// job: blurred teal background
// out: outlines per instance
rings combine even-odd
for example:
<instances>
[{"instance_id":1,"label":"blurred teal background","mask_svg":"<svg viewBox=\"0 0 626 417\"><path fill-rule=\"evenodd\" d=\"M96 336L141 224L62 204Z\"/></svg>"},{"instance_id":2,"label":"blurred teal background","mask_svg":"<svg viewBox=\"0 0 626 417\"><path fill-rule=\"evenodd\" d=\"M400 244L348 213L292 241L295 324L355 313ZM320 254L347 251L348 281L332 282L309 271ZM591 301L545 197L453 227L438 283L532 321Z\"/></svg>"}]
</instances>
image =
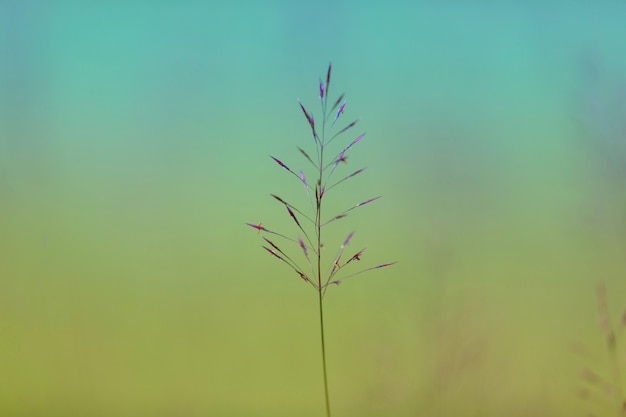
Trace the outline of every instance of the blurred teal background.
<instances>
[{"instance_id":1,"label":"blurred teal background","mask_svg":"<svg viewBox=\"0 0 626 417\"><path fill-rule=\"evenodd\" d=\"M615 325L626 304L626 104L625 3L617 1L579 2L397 2L319 1L44 2L0 0L0 416L319 416L324 412L315 291L260 248L262 241L245 221L294 232L285 212L268 194L306 202L302 186L267 157L271 153L297 169L307 167L295 146L313 151L310 131L295 98L317 112L317 81L332 60L331 95L347 92L346 121L358 117L366 136L351 153L346 173L366 165L368 170L336 190L336 211L378 194L385 197L334 224L326 246L334 249L349 230L356 230L351 249L367 248L361 265L400 261L396 266L356 277L326 294L327 344L332 408L336 416L511 416L610 415L612 404L601 392L582 399L580 370L587 366L609 377L608 357L596 316L595 286L605 281Z\"/></svg>"}]
</instances>

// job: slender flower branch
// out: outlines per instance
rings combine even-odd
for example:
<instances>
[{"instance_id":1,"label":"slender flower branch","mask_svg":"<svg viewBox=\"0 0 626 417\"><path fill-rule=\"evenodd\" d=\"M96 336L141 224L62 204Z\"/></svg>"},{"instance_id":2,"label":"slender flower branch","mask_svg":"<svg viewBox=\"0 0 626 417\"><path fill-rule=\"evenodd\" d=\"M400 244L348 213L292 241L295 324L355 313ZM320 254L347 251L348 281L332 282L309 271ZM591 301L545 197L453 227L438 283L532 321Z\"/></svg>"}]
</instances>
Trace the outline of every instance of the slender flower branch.
<instances>
[{"instance_id":1,"label":"slender flower branch","mask_svg":"<svg viewBox=\"0 0 626 417\"><path fill-rule=\"evenodd\" d=\"M355 232L350 232L343 241L331 263L323 256L324 243L321 228L334 221L346 217L352 210L377 200L379 196L365 200L324 221L322 215L322 207L328 191L363 172L365 168L358 169L347 175L343 173L341 179L328 186L335 172L340 172L347 163L347 153L364 137L365 133L361 133L349 142L333 157L326 161L328 146L337 138L352 128L359 122L357 118L335 133L334 126L345 112L347 101L343 93L329 106L329 89L333 65L329 64L325 77L319 79L318 87L321 110L321 122L316 123L314 115L298 98L298 104L311 130L314 141L315 154L308 152L301 147L297 147L299 152L315 170L307 175L304 169L293 170L283 161L270 155L272 160L299 180L305 191L311 210L311 214L299 209L294 205L275 194L270 195L283 205L297 230L297 238L270 230L261 224L246 223L259 233L274 235L299 245L299 252L309 266L311 274L307 275L296 259L285 252L277 243L265 237L263 249L293 270L301 279L311 285L318 292L318 305L320 321L320 333L323 382L326 416L330 417L331 413L326 352L324 309L323 299L329 287L340 283L344 280L371 270L390 266L396 262L391 262L380 264L340 277L347 266L355 261L360 261L365 249L359 250L345 261L343 255ZM328 271L323 277L322 271Z\"/></svg>"}]
</instances>

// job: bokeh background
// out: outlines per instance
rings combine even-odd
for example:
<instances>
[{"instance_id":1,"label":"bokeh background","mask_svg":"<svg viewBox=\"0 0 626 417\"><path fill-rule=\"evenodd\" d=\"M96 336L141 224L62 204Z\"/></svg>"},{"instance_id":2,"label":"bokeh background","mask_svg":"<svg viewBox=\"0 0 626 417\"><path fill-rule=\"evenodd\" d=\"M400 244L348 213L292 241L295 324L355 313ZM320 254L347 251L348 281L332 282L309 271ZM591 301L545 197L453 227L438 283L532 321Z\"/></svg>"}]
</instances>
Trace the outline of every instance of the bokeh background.
<instances>
[{"instance_id":1,"label":"bokeh background","mask_svg":"<svg viewBox=\"0 0 626 417\"><path fill-rule=\"evenodd\" d=\"M331 95L347 93L345 122L357 117L366 136L353 150L344 173L367 165L367 171L337 189L328 212L380 194L385 197L333 224L326 245L330 254L350 230L356 230L350 249L367 248L361 266L399 260L398 265L356 277L326 293L327 341L332 408L337 416L532 416L615 415L613 398L589 383L587 369L609 379L613 370L597 318L596 287L604 282L614 327L626 305L626 3L620 1L468 2L249 1L59 2L1 0L0 5L0 416L318 416L324 414L316 292L259 247L263 242L245 221L295 233L284 209L269 196L271 192L307 204L302 186L267 157L274 154L296 169L308 167L295 146L313 151L310 131L295 98L317 112L318 79L332 60ZM625 344L617 340L626 365Z\"/></svg>"}]
</instances>

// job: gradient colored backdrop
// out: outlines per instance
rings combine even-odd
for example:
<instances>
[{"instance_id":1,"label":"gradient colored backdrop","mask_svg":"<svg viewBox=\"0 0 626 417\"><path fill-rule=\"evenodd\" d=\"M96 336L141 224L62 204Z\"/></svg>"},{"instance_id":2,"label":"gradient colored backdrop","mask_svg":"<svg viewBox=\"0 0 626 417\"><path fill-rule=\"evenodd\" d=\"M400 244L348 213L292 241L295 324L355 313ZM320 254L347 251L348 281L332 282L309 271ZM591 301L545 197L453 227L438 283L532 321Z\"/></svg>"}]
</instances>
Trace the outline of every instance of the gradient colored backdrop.
<instances>
[{"instance_id":1,"label":"gradient colored backdrop","mask_svg":"<svg viewBox=\"0 0 626 417\"><path fill-rule=\"evenodd\" d=\"M316 292L260 248L262 241L245 221L293 231L283 209L268 194L304 199L303 187L267 157L271 153L295 168L306 167L295 146L313 150L310 131L295 98L317 112L317 81L332 60L331 95L347 92L346 120L359 117L367 134L350 155L347 169L369 168L337 192L336 209L382 194L383 198L336 223L326 245L333 249L348 231L356 230L350 249L366 248L362 265L399 260L396 266L359 276L328 292L326 302L329 379L334 416L556 416L612 413L611 398L594 390L585 398L584 367L609 378L611 369L601 329L597 326L596 285L605 282L614 326L626 305L626 3L618 1L450 2L265 1L51 2L2 0L0 4L0 415L9 417L88 416L320 416L324 411Z\"/></svg>"}]
</instances>

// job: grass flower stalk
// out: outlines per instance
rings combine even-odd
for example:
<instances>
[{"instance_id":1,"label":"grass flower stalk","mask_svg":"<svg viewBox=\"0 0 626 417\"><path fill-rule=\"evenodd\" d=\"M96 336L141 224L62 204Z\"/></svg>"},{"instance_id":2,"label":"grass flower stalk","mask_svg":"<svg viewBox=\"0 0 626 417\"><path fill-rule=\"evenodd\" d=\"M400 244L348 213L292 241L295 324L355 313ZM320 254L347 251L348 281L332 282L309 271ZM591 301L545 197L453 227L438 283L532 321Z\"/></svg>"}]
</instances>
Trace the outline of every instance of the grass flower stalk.
<instances>
[{"instance_id":1,"label":"grass flower stalk","mask_svg":"<svg viewBox=\"0 0 626 417\"><path fill-rule=\"evenodd\" d=\"M598 324L603 336L608 355L608 375L590 365L585 366L580 372L580 380L582 384L578 391L578 396L596 410L587 415L596 417L598 411L602 411L601 415L614 415L618 417L626 417L626 397L622 377L624 371L622 359L624 345L620 343L626 329L626 310L623 311L617 325L613 322L608 305L607 289L604 283L597 285L596 294ZM578 349L579 353L585 352ZM606 411L611 409L615 411Z\"/></svg>"},{"instance_id":2,"label":"grass flower stalk","mask_svg":"<svg viewBox=\"0 0 626 417\"><path fill-rule=\"evenodd\" d=\"M618 351L618 337L621 332L626 326L626 311L623 313L621 322L617 329L612 323L608 307L606 286L602 282L597 288L598 321L601 330L604 336L609 358L611 377L611 382L605 385L609 388L606 391L610 392L615 401L618 416L626 416L626 399L622 383L621 375L622 371L620 359L620 355Z\"/></svg>"},{"instance_id":3,"label":"grass flower stalk","mask_svg":"<svg viewBox=\"0 0 626 417\"><path fill-rule=\"evenodd\" d=\"M354 261L360 261L365 249L360 249L345 261L343 255L355 232L350 232L339 246L337 254L331 259L324 256L325 247L323 237L324 228L330 223L345 218L354 210L379 199L379 196L368 198L334 215L323 217L322 210L327 195L334 193L349 180L363 172L366 168L360 168L335 179L347 163L348 154L365 136L364 132L354 137L335 154L329 146L337 138L348 135L358 122L358 118L335 130L335 125L341 121L347 102L342 94L329 106L329 87L331 79L332 65L329 64L325 78L319 80L319 96L321 111L321 123L316 123L314 114L298 99L298 104L311 131L315 153L310 153L302 147L297 148L305 159L305 163L312 166L314 175L309 176L304 169L293 170L279 158L269 155L272 160L296 179L303 186L310 208L309 213L275 194L270 195L284 207L295 229L295 237L289 233L278 232L259 223L246 223L260 234L273 236L287 243L297 254L291 253L263 235L266 245L262 246L268 253L289 267L301 279L317 291L318 302L325 406L326 416L330 417L331 413L328 378L324 318L324 298L329 287L338 285L345 279L370 271L392 265L396 262L389 262L354 270ZM309 182L306 178L315 178L314 183ZM314 188L313 199L310 188Z\"/></svg>"}]
</instances>

